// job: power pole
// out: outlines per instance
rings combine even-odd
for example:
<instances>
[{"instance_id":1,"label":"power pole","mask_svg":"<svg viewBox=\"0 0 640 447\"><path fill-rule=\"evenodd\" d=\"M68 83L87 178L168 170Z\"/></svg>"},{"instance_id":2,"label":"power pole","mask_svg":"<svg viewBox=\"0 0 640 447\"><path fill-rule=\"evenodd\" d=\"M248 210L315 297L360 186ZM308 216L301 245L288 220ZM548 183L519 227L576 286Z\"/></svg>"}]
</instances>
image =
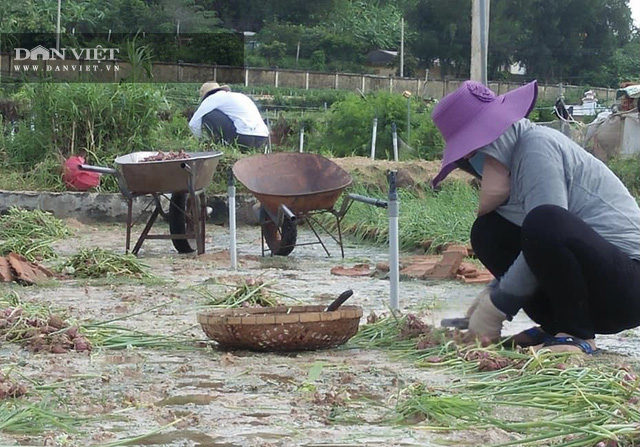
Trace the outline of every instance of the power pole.
<instances>
[{"instance_id":1,"label":"power pole","mask_svg":"<svg viewBox=\"0 0 640 447\"><path fill-rule=\"evenodd\" d=\"M399 73L400 77L404 77L404 18L401 18L401 32L400 53L400 60Z\"/></svg>"},{"instance_id":2,"label":"power pole","mask_svg":"<svg viewBox=\"0 0 640 447\"><path fill-rule=\"evenodd\" d=\"M61 24L60 26L61 18L61 0L58 0L57 5L57 13L56 34L56 51L58 51L59 53L60 47L60 40Z\"/></svg>"},{"instance_id":3,"label":"power pole","mask_svg":"<svg viewBox=\"0 0 640 447\"><path fill-rule=\"evenodd\" d=\"M490 0L473 0L472 7L472 22L471 45L471 62L470 79L479 81L486 85L488 83L487 74L488 43L489 25Z\"/></svg>"}]
</instances>

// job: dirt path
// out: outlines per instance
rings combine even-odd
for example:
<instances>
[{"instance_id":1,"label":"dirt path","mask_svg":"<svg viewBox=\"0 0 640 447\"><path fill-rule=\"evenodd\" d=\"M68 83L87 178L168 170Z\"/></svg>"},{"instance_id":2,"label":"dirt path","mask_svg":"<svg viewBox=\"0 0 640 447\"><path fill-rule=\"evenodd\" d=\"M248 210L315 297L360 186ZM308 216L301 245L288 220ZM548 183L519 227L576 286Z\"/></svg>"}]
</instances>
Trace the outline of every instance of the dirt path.
<instances>
[{"instance_id":1,"label":"dirt path","mask_svg":"<svg viewBox=\"0 0 640 447\"><path fill-rule=\"evenodd\" d=\"M33 436L0 434L0 444L79 446L100 445L166 428L131 445L203 446L421 446L471 443L480 444L513 439L497 430L480 433L437 433L409 426L400 427L381 422L401 388L412 383L442 385L453 378L437 370L415 368L410 362L396 361L380 351L341 349L289 354L237 352L227 353L206 347L193 350L132 349L60 354L33 354L7 343L0 348L0 360L5 367L15 367L24 378L45 384L72 380L54 391L70 412L84 418L77 433L49 433ZM146 240L139 256L164 282L109 280L98 282L69 280L57 281L45 287L12 287L24 300L46 303L81 322L102 321L137 314L118 322L123 326L154 334L186 333L197 340L205 338L195 319L204 302L198 288L206 287L209 293L224 293L224 288L211 282L230 282L240 277L273 281L272 288L306 304L328 303L344 290L353 289L355 293L348 303L364 307L364 315L386 312L390 287L387 279L338 277L330 274L331 266L387 261L386 248L347 243L345 260L337 256L327 258L319 245L298 246L288 258L260 257L260 231L254 227L240 227L238 236L239 270L230 270L227 228L208 226L207 253L200 257L176 254L169 241ZM427 322L436 323L444 316L458 316L481 288L452 281L438 282L411 281L400 284L402 310L424 313ZM88 226L74 223L76 236L55 245L63 259L83 247L98 247L122 251L124 246L124 228L120 225ZM618 347L623 340L630 352L637 353L637 336L635 332L607 338L605 344ZM519 316L506 330L515 331L531 323ZM311 234L303 231L298 241L310 240ZM329 243L329 249L338 256L338 247Z\"/></svg>"}]
</instances>

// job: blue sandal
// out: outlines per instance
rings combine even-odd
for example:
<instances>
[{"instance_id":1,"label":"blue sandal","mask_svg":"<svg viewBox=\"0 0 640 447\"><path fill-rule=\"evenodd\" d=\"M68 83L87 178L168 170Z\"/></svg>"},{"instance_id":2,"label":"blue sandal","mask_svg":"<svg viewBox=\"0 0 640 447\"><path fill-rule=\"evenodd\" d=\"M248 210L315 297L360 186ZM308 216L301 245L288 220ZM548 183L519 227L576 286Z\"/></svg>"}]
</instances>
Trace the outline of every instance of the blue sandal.
<instances>
[{"instance_id":1,"label":"blue sandal","mask_svg":"<svg viewBox=\"0 0 640 447\"><path fill-rule=\"evenodd\" d=\"M543 343L543 347L548 347L552 346L565 345L575 346L581 349L585 354L590 355L596 353L599 349L593 349L589 343L582 339L576 337L568 336L561 337L551 337Z\"/></svg>"},{"instance_id":2,"label":"blue sandal","mask_svg":"<svg viewBox=\"0 0 640 447\"><path fill-rule=\"evenodd\" d=\"M545 343L549 340L553 339L553 337L540 328L536 326L528 329L517 334L511 337L514 344L520 347L526 347L538 345ZM519 340L522 335L527 337L526 341Z\"/></svg>"}]
</instances>

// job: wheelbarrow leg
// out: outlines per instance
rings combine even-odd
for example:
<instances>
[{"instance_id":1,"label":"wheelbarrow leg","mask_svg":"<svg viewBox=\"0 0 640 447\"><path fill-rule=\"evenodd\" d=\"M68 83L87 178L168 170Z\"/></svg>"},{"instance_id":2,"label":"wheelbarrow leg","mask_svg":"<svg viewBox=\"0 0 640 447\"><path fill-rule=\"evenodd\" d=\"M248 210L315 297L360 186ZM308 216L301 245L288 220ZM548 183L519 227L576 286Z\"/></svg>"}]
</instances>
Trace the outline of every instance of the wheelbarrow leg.
<instances>
[{"instance_id":1,"label":"wheelbarrow leg","mask_svg":"<svg viewBox=\"0 0 640 447\"><path fill-rule=\"evenodd\" d=\"M132 219L132 211L133 201L130 197L127 200L127 212L126 231L126 235L125 252L128 254L130 250L131 232L133 224Z\"/></svg>"},{"instance_id":2,"label":"wheelbarrow leg","mask_svg":"<svg viewBox=\"0 0 640 447\"><path fill-rule=\"evenodd\" d=\"M132 252L135 256L137 254L156 220L160 212L159 208L156 206L150 217L137 242Z\"/></svg>"},{"instance_id":3,"label":"wheelbarrow leg","mask_svg":"<svg viewBox=\"0 0 640 447\"><path fill-rule=\"evenodd\" d=\"M338 233L339 243L341 251L341 255L344 260L344 251L342 234L341 229L341 219L337 217L336 218L336 224Z\"/></svg>"},{"instance_id":4,"label":"wheelbarrow leg","mask_svg":"<svg viewBox=\"0 0 640 447\"><path fill-rule=\"evenodd\" d=\"M204 203L200 193L195 192L191 194L193 204L191 212L196 242L196 246L197 254L199 255L204 253L204 219L203 210L205 214L207 209L203 207Z\"/></svg>"},{"instance_id":5,"label":"wheelbarrow leg","mask_svg":"<svg viewBox=\"0 0 640 447\"><path fill-rule=\"evenodd\" d=\"M208 215L207 210L207 206L206 193L203 191L201 194L200 213L201 218L200 220L201 232L202 250L203 254L205 250L205 245L206 239L205 241L206 229L206 222Z\"/></svg>"},{"instance_id":6,"label":"wheelbarrow leg","mask_svg":"<svg viewBox=\"0 0 640 447\"><path fill-rule=\"evenodd\" d=\"M342 258L344 258L343 235L342 237L341 224L342 220L352 205L354 201L351 197L347 196L348 197L343 198L340 210L336 210L334 209L331 211L336 219L336 224L338 233L339 243L341 250Z\"/></svg>"},{"instance_id":7,"label":"wheelbarrow leg","mask_svg":"<svg viewBox=\"0 0 640 447\"><path fill-rule=\"evenodd\" d=\"M326 253L328 257L332 257L326 246L322 240L320 236L314 227L311 223L310 219L306 221L309 225L310 230L311 229L314 234Z\"/></svg>"},{"instance_id":8,"label":"wheelbarrow leg","mask_svg":"<svg viewBox=\"0 0 640 447\"><path fill-rule=\"evenodd\" d=\"M205 250L204 243L206 211L206 203L204 199L204 191L195 191L195 170L189 163L183 162L181 166L184 169L188 172L187 181L189 196L191 197L193 206L192 205L191 216L193 224L196 242L197 255L203 254Z\"/></svg>"}]
</instances>

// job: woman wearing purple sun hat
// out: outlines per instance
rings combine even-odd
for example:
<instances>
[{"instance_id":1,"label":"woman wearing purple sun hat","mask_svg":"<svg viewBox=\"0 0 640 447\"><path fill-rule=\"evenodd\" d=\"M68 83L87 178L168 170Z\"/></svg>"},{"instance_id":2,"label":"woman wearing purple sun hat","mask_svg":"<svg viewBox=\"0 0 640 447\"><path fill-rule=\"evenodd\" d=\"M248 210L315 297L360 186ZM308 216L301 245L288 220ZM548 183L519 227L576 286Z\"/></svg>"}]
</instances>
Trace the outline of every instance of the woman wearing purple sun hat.
<instances>
[{"instance_id":1,"label":"woman wearing purple sun hat","mask_svg":"<svg viewBox=\"0 0 640 447\"><path fill-rule=\"evenodd\" d=\"M640 210L636 201L617 177L601 162L559 131L532 123L526 118L533 108L537 97L537 85L535 81L499 96L479 82L467 81L457 90L444 98L434 109L433 118L445 141L441 170L433 180L434 187L456 168L461 168L481 179L478 216L471 229L471 243L476 255L496 278L476 299L467 312L470 335L495 340L500 338L503 321L512 319L521 309L539 325L512 337L517 344L559 351L596 352L595 335L616 333L640 325Z\"/></svg>"}]
</instances>

